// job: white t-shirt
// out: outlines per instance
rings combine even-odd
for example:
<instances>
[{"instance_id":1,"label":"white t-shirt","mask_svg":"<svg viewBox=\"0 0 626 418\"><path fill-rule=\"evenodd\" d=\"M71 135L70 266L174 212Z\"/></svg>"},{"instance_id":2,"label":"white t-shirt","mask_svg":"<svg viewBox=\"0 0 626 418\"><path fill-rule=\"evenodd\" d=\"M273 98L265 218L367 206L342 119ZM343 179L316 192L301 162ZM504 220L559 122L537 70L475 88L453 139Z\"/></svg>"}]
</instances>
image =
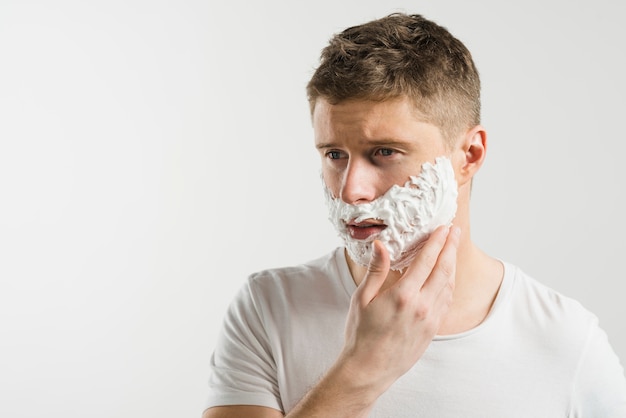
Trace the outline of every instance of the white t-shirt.
<instances>
[{"instance_id":1,"label":"white t-shirt","mask_svg":"<svg viewBox=\"0 0 626 418\"><path fill-rule=\"evenodd\" d=\"M624 371L605 334L598 326L597 319L577 302L559 294L527 276L515 266L505 263L504 279L488 317L474 329L455 335L437 336L414 367L399 379L378 399L370 417L487 418L491 417L522 418L567 417L626 418L626 382ZM300 266L263 271L251 276L229 307L212 359L207 407L222 405L259 405L289 412L335 361L342 347L345 320L355 284L349 272L343 249L339 248L329 255Z\"/></svg>"}]
</instances>

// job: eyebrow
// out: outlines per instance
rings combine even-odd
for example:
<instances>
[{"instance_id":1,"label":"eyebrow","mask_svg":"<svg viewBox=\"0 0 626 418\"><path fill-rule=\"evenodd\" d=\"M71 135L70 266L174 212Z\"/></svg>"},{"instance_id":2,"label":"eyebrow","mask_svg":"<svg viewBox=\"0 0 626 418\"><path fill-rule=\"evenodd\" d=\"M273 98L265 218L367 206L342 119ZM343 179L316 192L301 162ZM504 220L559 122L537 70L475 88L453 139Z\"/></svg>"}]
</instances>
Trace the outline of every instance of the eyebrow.
<instances>
[{"instance_id":1,"label":"eyebrow","mask_svg":"<svg viewBox=\"0 0 626 418\"><path fill-rule=\"evenodd\" d=\"M321 144L316 144L316 148L322 150L320 149L336 148L337 146L333 143L319 143Z\"/></svg>"},{"instance_id":2,"label":"eyebrow","mask_svg":"<svg viewBox=\"0 0 626 418\"><path fill-rule=\"evenodd\" d=\"M397 147L412 148L413 144L409 141L389 139L383 139L379 140L369 140L363 141L369 146L378 146ZM318 149L341 148L338 144L331 142L323 143L316 144L316 148Z\"/></svg>"}]
</instances>

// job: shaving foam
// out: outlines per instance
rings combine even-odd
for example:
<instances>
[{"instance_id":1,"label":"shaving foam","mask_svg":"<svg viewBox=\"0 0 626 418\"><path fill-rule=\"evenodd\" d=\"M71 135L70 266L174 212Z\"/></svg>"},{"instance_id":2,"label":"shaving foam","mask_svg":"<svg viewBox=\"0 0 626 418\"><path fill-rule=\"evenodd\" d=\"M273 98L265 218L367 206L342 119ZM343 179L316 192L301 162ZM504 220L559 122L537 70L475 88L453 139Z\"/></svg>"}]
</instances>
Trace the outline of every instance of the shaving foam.
<instances>
[{"instance_id":1,"label":"shaving foam","mask_svg":"<svg viewBox=\"0 0 626 418\"><path fill-rule=\"evenodd\" d=\"M389 253L392 270L402 270L408 266L422 244L435 229L441 225L450 225L456 214L458 190L452 165L448 157L437 157L434 164L424 163L418 176L411 176L404 186L394 185L385 194L370 202L354 205L346 203L339 198L333 197L329 189L325 186L325 194L331 222L344 242L349 255L356 263L365 266L369 265L372 249L372 242L376 239L382 241ZM363 240L353 239L347 226L348 222L361 222L374 219L382 221L386 226L384 230Z\"/></svg>"}]
</instances>

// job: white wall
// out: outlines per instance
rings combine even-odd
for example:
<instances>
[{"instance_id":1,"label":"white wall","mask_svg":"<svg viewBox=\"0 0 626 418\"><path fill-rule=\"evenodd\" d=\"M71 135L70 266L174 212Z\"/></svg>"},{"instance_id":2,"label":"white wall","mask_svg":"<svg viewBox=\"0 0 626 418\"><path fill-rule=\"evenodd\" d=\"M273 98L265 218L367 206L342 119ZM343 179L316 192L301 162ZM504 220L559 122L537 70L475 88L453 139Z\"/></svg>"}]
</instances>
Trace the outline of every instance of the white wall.
<instances>
[{"instance_id":1,"label":"white wall","mask_svg":"<svg viewBox=\"0 0 626 418\"><path fill-rule=\"evenodd\" d=\"M543 282L575 298L597 314L622 362L626 362L624 244L626 233L623 162L625 149L626 73L623 44L626 38L619 2L550 0L518 2L443 0L382 2L320 0L303 4L279 0L261 2L191 1L4 1L0 3L0 355L0 417L106 417L199 417L206 389L207 365L221 318L232 295L251 271L301 262L321 255L339 243L326 220L303 87L317 62L318 53L333 32L397 10L422 13L449 28L472 50L484 84L484 120L490 139L489 159L475 182L473 209L474 239L491 254L517 264Z\"/></svg>"}]
</instances>

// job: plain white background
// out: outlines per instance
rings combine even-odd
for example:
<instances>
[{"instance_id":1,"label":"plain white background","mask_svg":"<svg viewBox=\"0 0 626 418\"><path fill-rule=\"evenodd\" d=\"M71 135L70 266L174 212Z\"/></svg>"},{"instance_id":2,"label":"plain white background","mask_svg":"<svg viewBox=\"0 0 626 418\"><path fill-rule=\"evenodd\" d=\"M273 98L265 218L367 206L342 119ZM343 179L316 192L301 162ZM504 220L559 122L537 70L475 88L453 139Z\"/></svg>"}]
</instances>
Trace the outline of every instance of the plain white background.
<instances>
[{"instance_id":1,"label":"plain white background","mask_svg":"<svg viewBox=\"0 0 626 418\"><path fill-rule=\"evenodd\" d=\"M619 1L532 0L523 2L475 1L269 1L6 1L0 3L0 389L1 417L200 417L211 352L226 305L249 273L260 269L300 263L323 254L340 244L326 219L304 88L329 37L340 29L397 11L422 13L447 27L471 49L483 80L483 120L490 138L488 160L475 180L472 211L474 240L487 252L518 265L539 280L576 299L597 314L622 362L626 361L624 243L626 232L624 182L626 92L624 46L626 31Z\"/></svg>"}]
</instances>

